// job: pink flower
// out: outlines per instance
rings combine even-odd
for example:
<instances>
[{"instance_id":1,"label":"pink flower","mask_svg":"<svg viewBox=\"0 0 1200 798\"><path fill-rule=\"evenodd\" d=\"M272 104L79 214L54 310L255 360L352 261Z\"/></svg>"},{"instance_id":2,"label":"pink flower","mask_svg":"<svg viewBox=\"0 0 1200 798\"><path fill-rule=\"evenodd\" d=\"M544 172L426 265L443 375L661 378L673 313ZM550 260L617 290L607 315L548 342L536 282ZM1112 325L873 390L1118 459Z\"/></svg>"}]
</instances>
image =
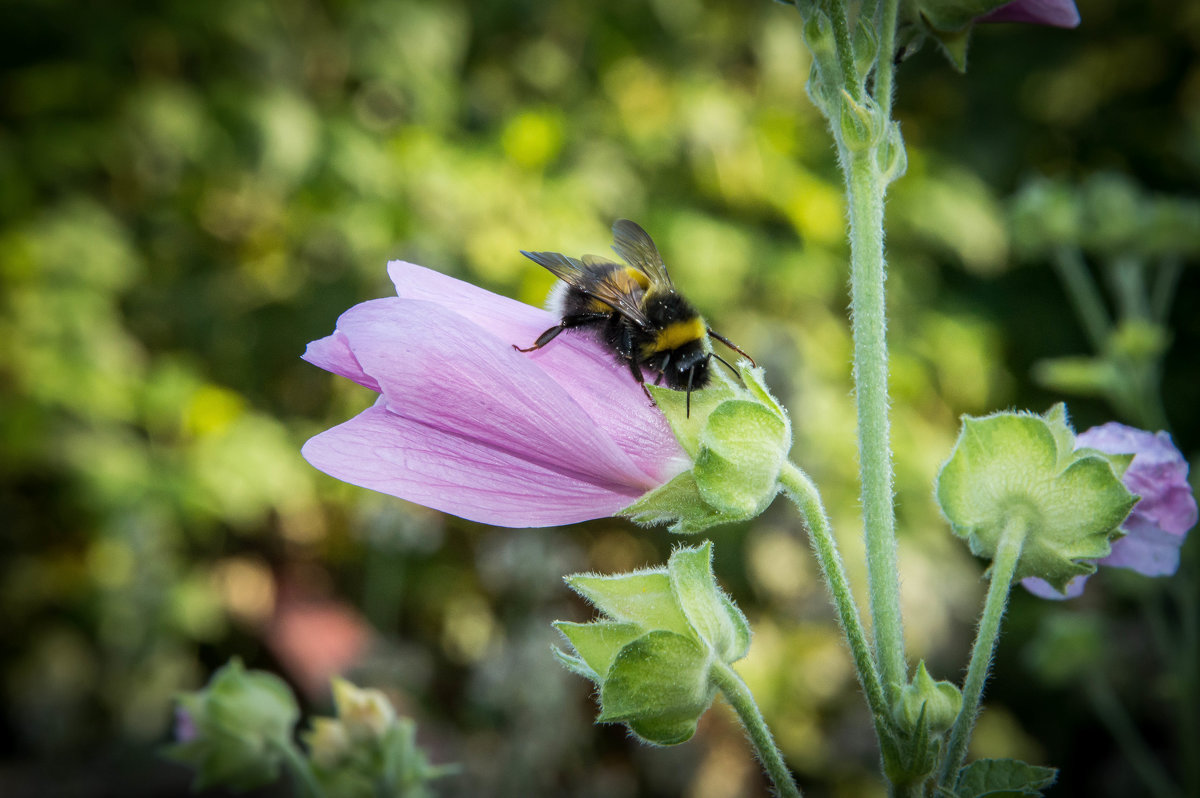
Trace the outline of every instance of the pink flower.
<instances>
[{"instance_id":1,"label":"pink flower","mask_svg":"<svg viewBox=\"0 0 1200 798\"><path fill-rule=\"evenodd\" d=\"M983 23L996 22L1013 22L1037 24L1067 28L1077 27L1080 22L1080 15L1073 0L1015 0L992 11L976 20Z\"/></svg>"},{"instance_id":2,"label":"pink flower","mask_svg":"<svg viewBox=\"0 0 1200 798\"><path fill-rule=\"evenodd\" d=\"M612 515L690 466L665 420L630 374L592 334L569 330L538 352L518 353L512 345L526 346L559 320L551 314L413 264L396 261L387 266L399 297L365 301L342 314L332 335L308 344L304 359L381 394L374 405L353 418L308 440L301 453L313 466L339 479L468 519L501 526L522 527L557 525Z\"/></svg>"},{"instance_id":3,"label":"pink flower","mask_svg":"<svg viewBox=\"0 0 1200 798\"><path fill-rule=\"evenodd\" d=\"M1198 521L1197 504L1187 479L1189 467L1167 432L1152 433L1113 422L1089 429L1076 437L1077 448L1087 447L1111 454L1135 454L1123 477L1124 486L1141 498L1122 525L1125 536L1113 542L1111 554L1095 563L1106 566L1128 568L1149 576L1173 575L1179 567L1179 552L1187 533ZM1086 577L1077 577L1068 584L1066 595L1060 594L1043 580L1034 578L1024 579L1021 583L1036 595L1046 598L1074 598L1082 593Z\"/></svg>"}]
</instances>

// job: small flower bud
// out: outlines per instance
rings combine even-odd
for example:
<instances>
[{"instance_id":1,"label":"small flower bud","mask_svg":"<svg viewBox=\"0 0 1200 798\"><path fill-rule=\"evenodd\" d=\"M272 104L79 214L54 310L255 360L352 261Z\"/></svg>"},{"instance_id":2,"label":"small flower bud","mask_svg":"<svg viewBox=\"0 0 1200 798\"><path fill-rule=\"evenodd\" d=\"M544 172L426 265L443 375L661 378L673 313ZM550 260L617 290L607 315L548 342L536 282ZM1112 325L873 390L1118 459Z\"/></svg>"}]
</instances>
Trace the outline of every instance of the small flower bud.
<instances>
[{"instance_id":1,"label":"small flower bud","mask_svg":"<svg viewBox=\"0 0 1200 798\"><path fill-rule=\"evenodd\" d=\"M667 567L612 576L578 575L568 577L568 585L591 602L601 613L601 619L584 624L557 621L555 625L571 644L572 652L556 651L564 667L597 683L600 699L599 722L624 722L640 737L654 744L669 745L686 741L694 733L699 717L707 710L716 692L709 673L714 661L731 663L747 654L751 632L743 615L717 585L711 569L711 542L696 548L681 547L672 554Z\"/></svg>"},{"instance_id":2,"label":"small flower bud","mask_svg":"<svg viewBox=\"0 0 1200 798\"><path fill-rule=\"evenodd\" d=\"M315 717L311 723L311 729L302 735L315 764L322 768L333 769L342 763L352 751L352 742L345 725L337 719L325 717Z\"/></svg>"},{"instance_id":3,"label":"small flower bud","mask_svg":"<svg viewBox=\"0 0 1200 798\"><path fill-rule=\"evenodd\" d=\"M861 101L856 100L847 90L841 89L840 108L837 130L840 141L849 151L860 152L875 146L883 135L884 123L880 109L869 96L864 95Z\"/></svg>"},{"instance_id":4,"label":"small flower bud","mask_svg":"<svg viewBox=\"0 0 1200 798\"><path fill-rule=\"evenodd\" d=\"M933 681L922 660L911 683L903 687L893 711L895 721L908 731L915 731L922 722L929 733L940 735L952 726L962 704L962 696L958 688L949 681Z\"/></svg>"},{"instance_id":5,"label":"small flower bud","mask_svg":"<svg viewBox=\"0 0 1200 798\"><path fill-rule=\"evenodd\" d=\"M378 690L360 688L343 679L335 678L332 682L334 699L337 710L337 718L342 723L349 738L359 742L381 739L396 720L395 709L385 695Z\"/></svg>"},{"instance_id":6,"label":"small flower bud","mask_svg":"<svg viewBox=\"0 0 1200 798\"><path fill-rule=\"evenodd\" d=\"M269 673L245 670L240 661L233 659L215 673L206 688L180 696L177 727L179 742L165 750L168 757L196 769L195 788L201 789L218 784L239 789L248 789L268 783L278 777L281 760L280 747L288 741L298 716L298 709L292 692L281 679Z\"/></svg>"}]
</instances>

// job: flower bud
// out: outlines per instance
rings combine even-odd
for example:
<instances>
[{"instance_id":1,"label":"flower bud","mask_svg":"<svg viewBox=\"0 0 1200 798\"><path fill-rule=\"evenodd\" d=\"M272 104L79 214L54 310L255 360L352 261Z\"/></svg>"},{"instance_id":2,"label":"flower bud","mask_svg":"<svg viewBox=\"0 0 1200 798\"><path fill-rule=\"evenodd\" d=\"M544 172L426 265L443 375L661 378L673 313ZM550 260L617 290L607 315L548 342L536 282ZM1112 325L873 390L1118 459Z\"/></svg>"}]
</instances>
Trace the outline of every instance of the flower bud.
<instances>
[{"instance_id":1,"label":"flower bud","mask_svg":"<svg viewBox=\"0 0 1200 798\"><path fill-rule=\"evenodd\" d=\"M395 710L388 698L379 690L359 688L345 679L333 678L332 685L338 720L343 724L350 739L359 742L381 739L396 720Z\"/></svg>"},{"instance_id":2,"label":"flower bud","mask_svg":"<svg viewBox=\"0 0 1200 798\"><path fill-rule=\"evenodd\" d=\"M974 555L993 559L1003 532L1015 523L1024 530L1025 538L1014 578L1041 577L1060 591L1076 576L1095 572L1093 561L1110 554L1110 541L1122 535L1119 528L1137 499L1119 479L1129 458L1120 459L1089 449L1076 449L1074 432L1069 428L1064 407L1060 403L1044 416L1027 413L1000 413L981 418L966 417L952 455L939 472L935 496L954 533L967 540Z\"/></svg>"},{"instance_id":3,"label":"flower bud","mask_svg":"<svg viewBox=\"0 0 1200 798\"><path fill-rule=\"evenodd\" d=\"M719 524L746 520L761 514L778 492L778 475L791 444L791 428L785 409L767 392L760 370L743 363L740 373L744 385L723 384L692 394L689 410L684 392L651 387L650 389L684 451L692 460L692 468L627 507L622 513L643 524L670 522L675 533L695 533Z\"/></svg>"},{"instance_id":4,"label":"flower bud","mask_svg":"<svg viewBox=\"0 0 1200 798\"><path fill-rule=\"evenodd\" d=\"M217 671L205 688L179 697L179 742L167 748L166 756L196 769L195 789L219 785L248 790L277 779L281 762L281 746L287 742L298 717L298 709L293 695L285 683L274 675L259 671L246 671L239 660L234 659Z\"/></svg>"},{"instance_id":5,"label":"flower bud","mask_svg":"<svg viewBox=\"0 0 1200 798\"><path fill-rule=\"evenodd\" d=\"M599 722L623 722L642 739L661 746L684 742L693 735L699 718L711 704L716 690L709 673L714 661L730 663L746 655L751 634L744 616L719 588L711 571L711 542L696 548L681 547L672 554L667 567L611 576L579 574L567 578L568 585L598 608L602 617L589 623L556 622L555 626L571 644L572 652L556 651L564 667L597 683L600 700Z\"/></svg>"},{"instance_id":6,"label":"flower bud","mask_svg":"<svg viewBox=\"0 0 1200 798\"><path fill-rule=\"evenodd\" d=\"M911 683L901 688L899 698L893 709L894 720L905 730L914 731L923 723L929 733L940 735L952 726L962 704L962 696L958 688L949 681L933 681L922 660Z\"/></svg>"},{"instance_id":7,"label":"flower bud","mask_svg":"<svg viewBox=\"0 0 1200 798\"><path fill-rule=\"evenodd\" d=\"M875 146L883 136L884 124L881 111L869 96L864 95L861 101L857 100L846 90L842 88L840 99L840 109L837 127L839 138L843 145L852 152L861 152Z\"/></svg>"}]
</instances>

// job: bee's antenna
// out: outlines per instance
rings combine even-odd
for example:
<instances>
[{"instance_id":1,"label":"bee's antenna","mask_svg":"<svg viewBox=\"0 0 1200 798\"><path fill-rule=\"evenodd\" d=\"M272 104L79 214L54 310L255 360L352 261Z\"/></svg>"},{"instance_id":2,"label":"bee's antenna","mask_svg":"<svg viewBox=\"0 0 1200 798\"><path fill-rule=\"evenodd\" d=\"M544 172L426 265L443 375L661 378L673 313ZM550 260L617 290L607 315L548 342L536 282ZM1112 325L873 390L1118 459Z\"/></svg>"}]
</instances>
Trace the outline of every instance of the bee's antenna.
<instances>
[{"instance_id":1,"label":"bee's antenna","mask_svg":"<svg viewBox=\"0 0 1200 798\"><path fill-rule=\"evenodd\" d=\"M731 349L735 351L750 361L752 366L757 366L752 357L729 339L718 333L711 328L707 328L707 333L712 337L718 340Z\"/></svg>"},{"instance_id":2,"label":"bee's antenna","mask_svg":"<svg viewBox=\"0 0 1200 798\"><path fill-rule=\"evenodd\" d=\"M725 359L714 353L710 352L708 356L714 357L726 366L734 376L740 378L739 373L736 368L729 363Z\"/></svg>"}]
</instances>

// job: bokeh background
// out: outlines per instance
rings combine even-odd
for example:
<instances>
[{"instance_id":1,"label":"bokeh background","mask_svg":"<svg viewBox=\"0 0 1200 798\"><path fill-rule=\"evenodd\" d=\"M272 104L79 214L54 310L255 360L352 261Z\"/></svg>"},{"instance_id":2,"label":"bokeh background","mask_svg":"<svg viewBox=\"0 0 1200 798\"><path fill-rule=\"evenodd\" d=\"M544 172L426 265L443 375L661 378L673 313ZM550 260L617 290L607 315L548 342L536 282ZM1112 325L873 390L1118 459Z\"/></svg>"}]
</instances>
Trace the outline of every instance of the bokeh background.
<instances>
[{"instance_id":1,"label":"bokeh background","mask_svg":"<svg viewBox=\"0 0 1200 798\"><path fill-rule=\"evenodd\" d=\"M589 617L560 581L563 573L662 564L675 540L616 520L528 532L489 529L335 482L299 458L305 438L369 405L369 392L299 361L306 342L328 333L342 309L388 292L387 259L412 260L536 304L551 282L519 249L605 252L614 217L636 218L655 236L677 281L718 328L754 354L794 416L795 458L821 485L857 586L863 585L847 325L845 214L830 139L803 89L808 66L794 9L762 0L618 0L614 2L327 0L101 3L10 0L0 5L0 792L3 796L170 796L184 793L190 774L155 753L170 736L173 694L196 687L232 655L285 676L311 711L328 711L331 670L388 691L436 762L462 762L465 773L440 785L445 796L763 796L767 789L730 714L718 704L691 743L670 749L641 748L619 728L594 726L590 686L554 663L552 620ZM909 171L888 203L893 410L904 605L911 659L925 658L937 678L959 678L983 591L982 568L939 520L929 486L955 437L959 414L1068 402L1078 428L1137 414L1095 378L1130 360L1093 352L1043 247L1014 232L1010 199L1037 174L1054 178L1067 194L1102 179L1120 197L1081 231L1081 252L1098 279L1123 256L1177 300L1140 363L1161 369L1165 415L1184 453L1200 452L1195 201L1200 174L1200 5L1169 0L1084 0L1076 32L1002 25L978 29L964 77L927 46L899 67L897 108L909 150ZM1196 695L1196 540L1174 581L1105 572L1079 601L1057 605L1016 593L974 752L1065 767L1056 795L1149 795L1127 738L1144 741L1144 755L1196 790ZM756 635L744 672L808 795L880 796L870 725L817 573L789 508L779 505L751 524L715 530L718 577L749 615ZM1159 247L1098 244L1087 235L1136 222L1146 208L1174 207Z\"/></svg>"}]
</instances>

